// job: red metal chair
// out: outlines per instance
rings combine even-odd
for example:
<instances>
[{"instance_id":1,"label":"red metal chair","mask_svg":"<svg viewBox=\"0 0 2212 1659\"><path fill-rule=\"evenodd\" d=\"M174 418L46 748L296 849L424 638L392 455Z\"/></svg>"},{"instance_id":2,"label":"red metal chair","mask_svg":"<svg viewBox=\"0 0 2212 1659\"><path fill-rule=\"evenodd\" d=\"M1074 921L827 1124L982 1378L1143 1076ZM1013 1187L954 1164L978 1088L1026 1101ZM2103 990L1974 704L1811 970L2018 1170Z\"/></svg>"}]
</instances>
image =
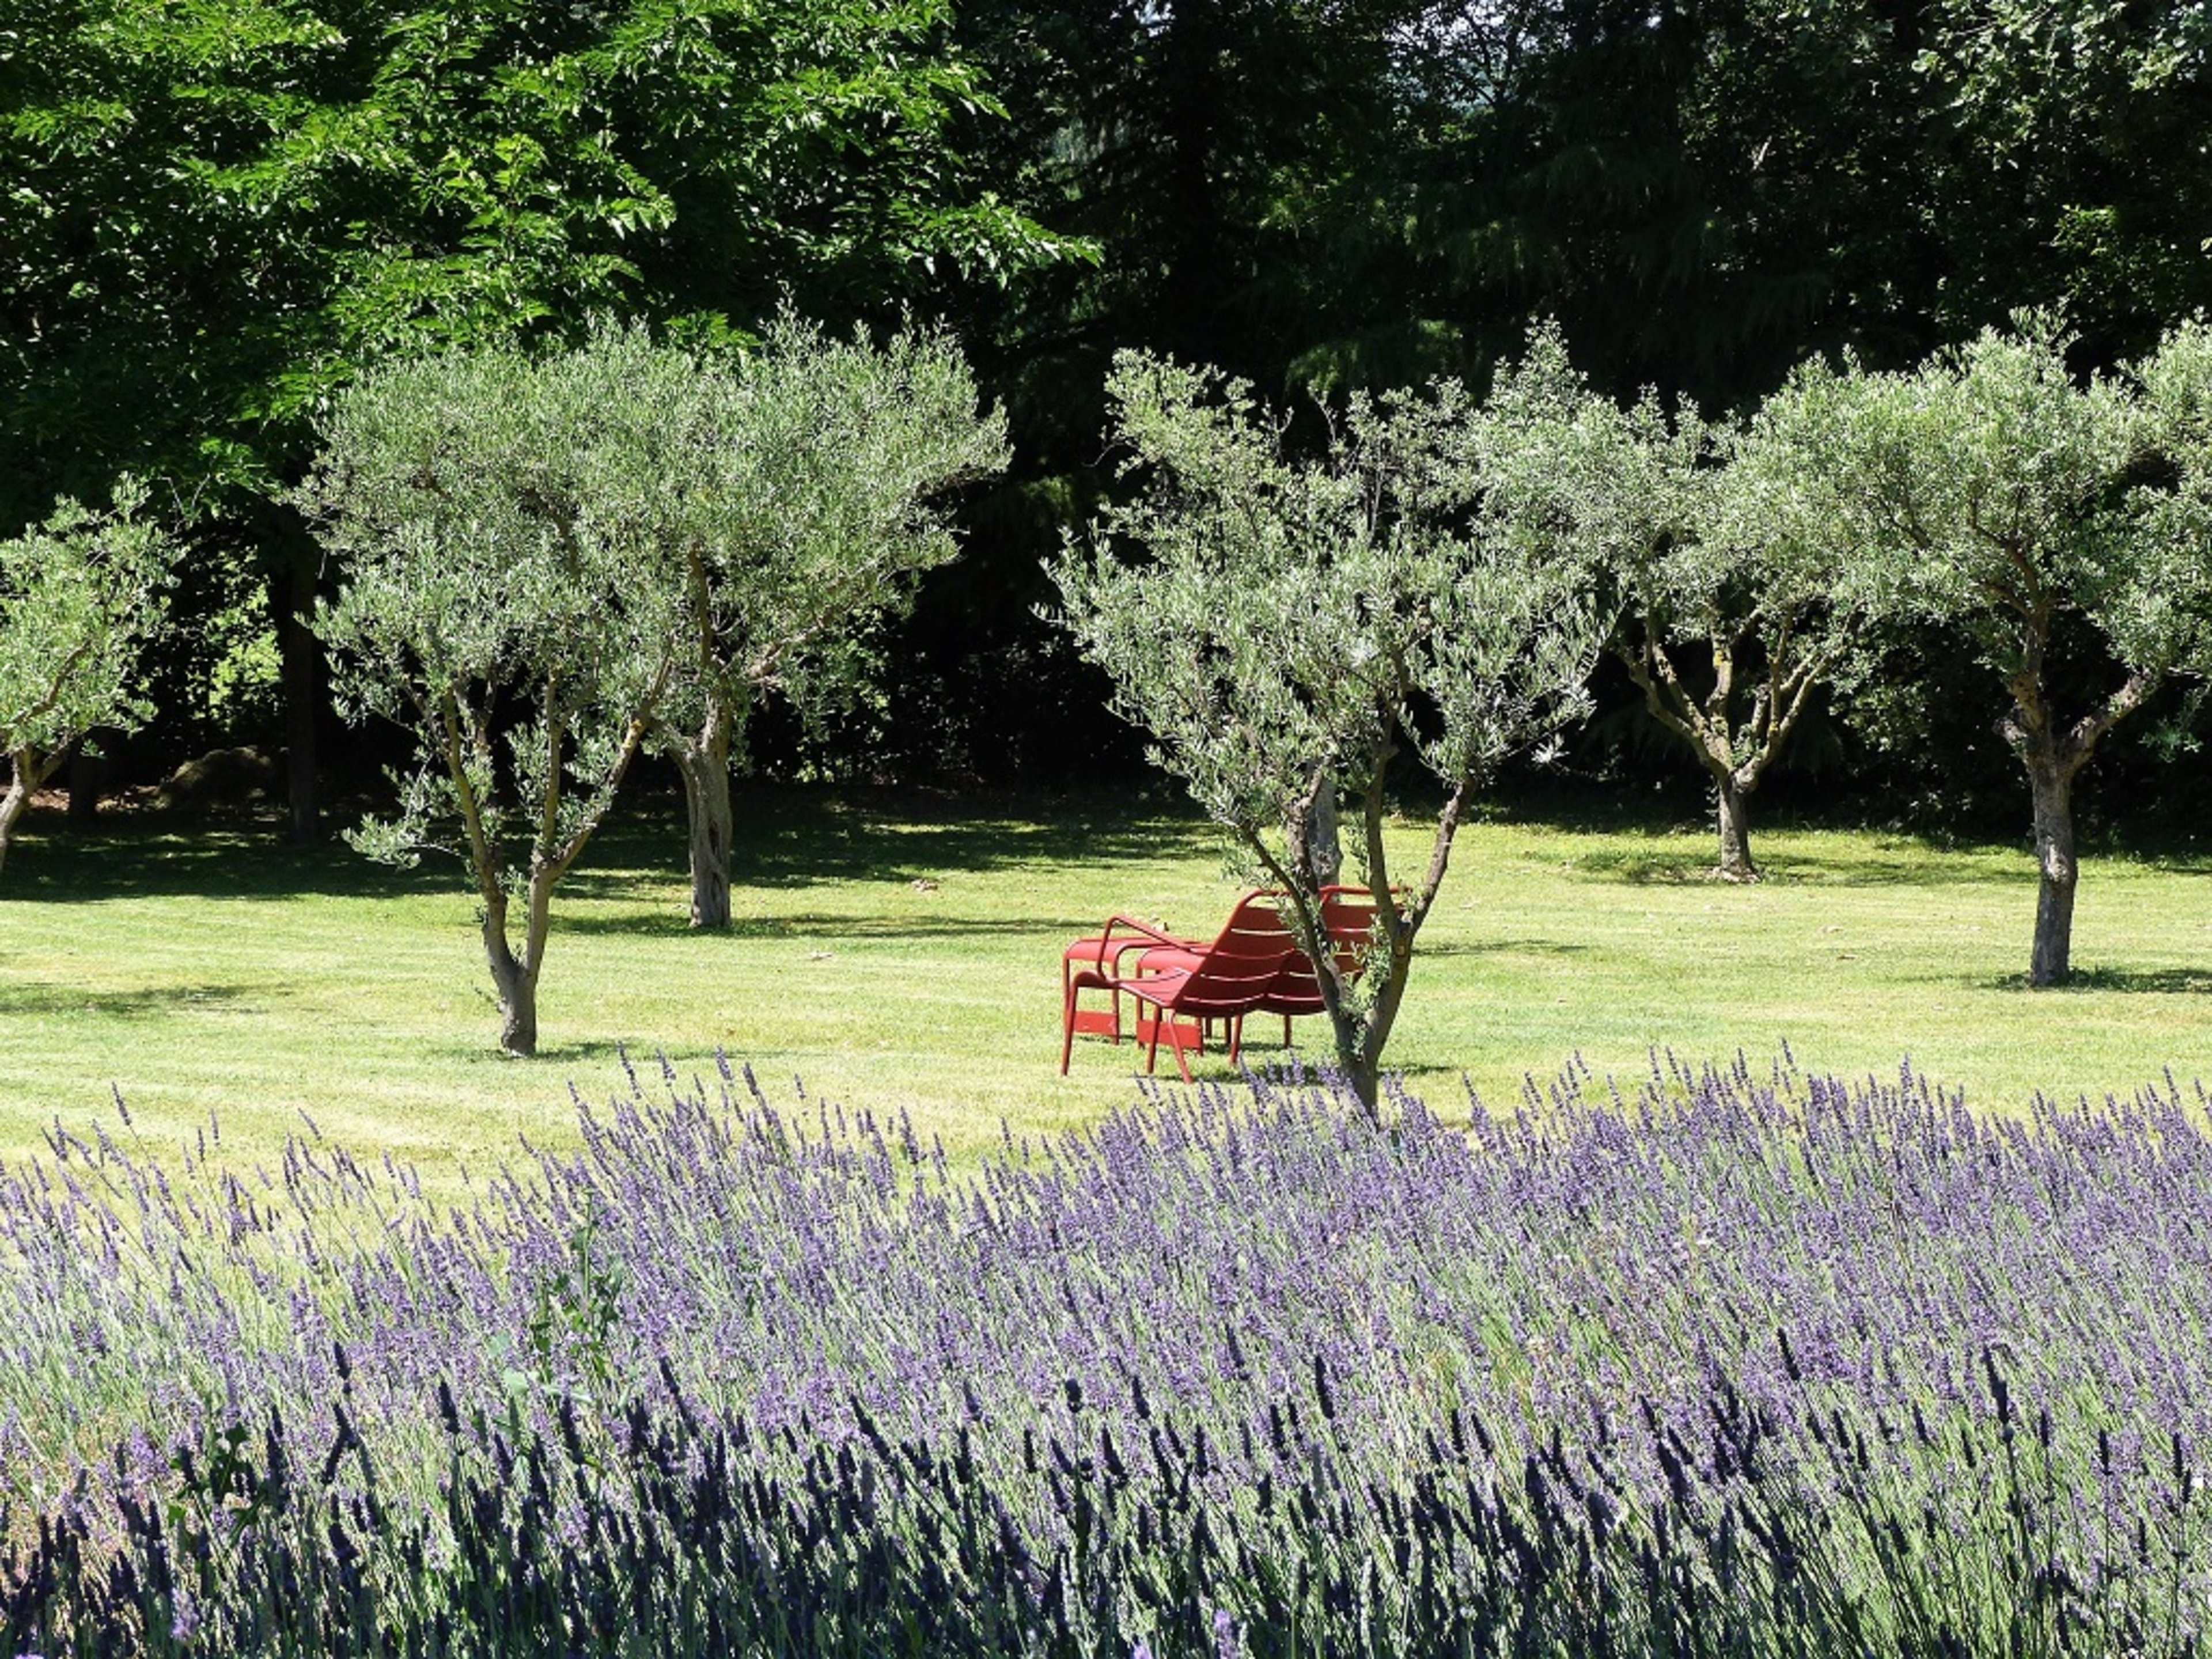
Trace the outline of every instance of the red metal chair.
<instances>
[{"instance_id":1,"label":"red metal chair","mask_svg":"<svg viewBox=\"0 0 2212 1659\"><path fill-rule=\"evenodd\" d=\"M1131 979L1194 968L1210 948L1206 942L1176 935L1138 918L1117 914L1101 933L1076 939L1063 951L1063 1075L1069 1070L1074 1036L1100 1035L1118 1044L1123 1034L1121 999ZM1321 891L1322 917L1341 972L1349 981L1364 971L1364 954L1373 933L1376 905L1370 890L1354 885L1330 885ZM1313 965L1294 942L1293 951L1253 1011L1282 1015L1285 1047L1292 1042L1292 1019L1326 1012ZM1179 1054L1185 1045L1201 1051L1217 1018L1225 1023L1232 1060L1241 1051L1243 1016L1206 1014L1170 1033ZM1140 1003L1132 1035L1136 1042L1157 1045L1156 1014ZM1085 991L1105 991L1109 1000L1105 1007L1084 1007L1081 1000ZM1279 907L1280 894L1253 893L1243 902L1264 899ZM1137 956L1133 974L1128 959L1132 952Z\"/></svg>"},{"instance_id":2,"label":"red metal chair","mask_svg":"<svg viewBox=\"0 0 2212 1659\"><path fill-rule=\"evenodd\" d=\"M1204 951L1204 942L1185 939L1133 917L1118 914L1111 918L1102 933L1074 940L1063 952L1063 1049L1061 1073L1067 1073L1073 1036L1078 1034L1104 1036L1118 1045L1122 1035L1121 991L1126 958L1131 954L1164 949L1194 953ZM1103 1008L1081 1006L1082 994L1091 989L1108 992L1109 1006ZM1139 1030L1136 1039L1144 1040L1145 1031Z\"/></svg>"},{"instance_id":3,"label":"red metal chair","mask_svg":"<svg viewBox=\"0 0 2212 1659\"><path fill-rule=\"evenodd\" d=\"M1182 942L1169 940L1143 953L1137 975L1118 978L1117 987L1151 1010L1146 1071L1153 1072L1162 1036L1168 1037L1184 1081L1191 1080L1186 1049L1201 1045L1205 1024L1218 1020L1225 1024L1231 1063L1238 1057L1243 1016L1261 1006L1291 960L1301 953L1273 895L1256 891L1240 899L1218 938L1194 952Z\"/></svg>"},{"instance_id":4,"label":"red metal chair","mask_svg":"<svg viewBox=\"0 0 2212 1659\"><path fill-rule=\"evenodd\" d=\"M1358 977L1364 967L1364 954L1376 927L1376 905L1373 893L1363 887L1333 884L1321 890L1321 918L1340 972L1347 983ZM1327 1011L1314 965L1302 949L1286 964L1255 1012L1279 1014L1283 1018L1285 1047L1291 1043L1291 1020Z\"/></svg>"}]
</instances>

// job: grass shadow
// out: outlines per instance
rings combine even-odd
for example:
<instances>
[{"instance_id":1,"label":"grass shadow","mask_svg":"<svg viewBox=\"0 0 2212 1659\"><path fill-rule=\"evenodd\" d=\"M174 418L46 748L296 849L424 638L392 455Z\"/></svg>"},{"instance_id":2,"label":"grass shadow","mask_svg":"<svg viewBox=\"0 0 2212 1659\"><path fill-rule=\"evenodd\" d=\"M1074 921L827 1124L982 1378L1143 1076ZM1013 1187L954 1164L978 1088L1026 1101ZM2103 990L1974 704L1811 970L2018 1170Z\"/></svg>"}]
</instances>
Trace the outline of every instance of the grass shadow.
<instances>
[{"instance_id":1,"label":"grass shadow","mask_svg":"<svg viewBox=\"0 0 2212 1659\"><path fill-rule=\"evenodd\" d=\"M1863 858L1831 858L1802 852L1761 860L1759 883L1735 884L1719 876L1714 865L1702 857L1685 859L1658 851L1599 848L1575 853L1569 865L1569 874L1597 885L1708 887L1724 890L1738 887L1935 888L1959 886L1963 878L1954 861L1930 855L1885 860L1877 848ZM1976 870L1970 879L2004 885L2032 885L2037 878L2033 862L2023 854L2017 867Z\"/></svg>"},{"instance_id":2,"label":"grass shadow","mask_svg":"<svg viewBox=\"0 0 2212 1659\"><path fill-rule=\"evenodd\" d=\"M234 1007L268 988L240 984L178 984L128 989L93 990L79 986L34 983L0 986L0 1017L53 1018L84 1014L132 1019L162 1018L200 1006Z\"/></svg>"},{"instance_id":3,"label":"grass shadow","mask_svg":"<svg viewBox=\"0 0 2212 1659\"><path fill-rule=\"evenodd\" d=\"M1425 932L1417 951L1422 959L1535 955L1552 957L1566 957L1587 954L1595 947L1583 943L1536 937L1493 938L1450 942L1430 941Z\"/></svg>"},{"instance_id":4,"label":"grass shadow","mask_svg":"<svg viewBox=\"0 0 2212 1659\"><path fill-rule=\"evenodd\" d=\"M1216 833L1193 813L1171 813L1118 796L941 795L863 789L832 796L815 791L774 789L748 792L739 805L732 872L736 884L757 887L811 885L825 880L876 881L904 884L957 872L982 873L1010 868L1030 870L1183 856L1213 845Z\"/></svg>"},{"instance_id":5,"label":"grass shadow","mask_svg":"<svg viewBox=\"0 0 2212 1659\"><path fill-rule=\"evenodd\" d=\"M1576 854L1570 863L1574 876L1635 886L1658 885L1691 885L1718 881L1710 863L1700 860L1685 860L1655 853L1602 850Z\"/></svg>"},{"instance_id":6,"label":"grass shadow","mask_svg":"<svg viewBox=\"0 0 2212 1659\"><path fill-rule=\"evenodd\" d=\"M810 911L781 915L735 918L727 931L707 932L690 928L684 915L556 915L556 932L582 936L637 937L694 940L704 950L720 943L842 938L876 939L982 939L1004 937L1068 939L1097 931L1103 919L1033 917L1022 919L905 918L880 915L835 915Z\"/></svg>"},{"instance_id":7,"label":"grass shadow","mask_svg":"<svg viewBox=\"0 0 2212 1659\"><path fill-rule=\"evenodd\" d=\"M651 1053L637 1042L610 1037L592 1037L550 1042L541 1041L534 1054L526 1057L509 1055L498 1052L495 1044L490 1049L490 1058L525 1066L594 1062L614 1063L628 1059L642 1081L647 1075L645 1066ZM563 1079L572 1090L581 1088L576 1079Z\"/></svg>"},{"instance_id":8,"label":"grass shadow","mask_svg":"<svg viewBox=\"0 0 2212 1659\"><path fill-rule=\"evenodd\" d=\"M97 831L40 837L15 846L0 880L0 903L64 903L181 896L281 901L303 896L397 897L454 889L460 877L443 861L429 858L412 871L373 864L337 842L299 848L283 843L273 827L207 826L149 817L120 820Z\"/></svg>"},{"instance_id":9,"label":"grass shadow","mask_svg":"<svg viewBox=\"0 0 2212 1659\"><path fill-rule=\"evenodd\" d=\"M795 888L831 882L878 882L902 885L953 874L1182 857L1212 842L1212 832L1197 817L1105 791L1071 795L990 793L956 795L884 790L763 786L741 790L736 812L732 878L738 888ZM407 871L369 862L335 839L307 848L286 845L278 818L205 820L149 812L110 815L94 831L73 832L50 813L17 841L0 884L0 905L180 896L281 900L307 896L382 898L468 890L469 875L458 859L434 853ZM686 886L686 836L681 801L649 796L619 806L561 884L562 896L624 900Z\"/></svg>"},{"instance_id":10,"label":"grass shadow","mask_svg":"<svg viewBox=\"0 0 2212 1659\"><path fill-rule=\"evenodd\" d=\"M2212 965L2197 968L2136 969L2100 967L2075 969L2063 986L2046 988L2063 994L2075 992L2212 995ZM2028 988L2024 974L1984 983L1996 988L2025 990Z\"/></svg>"}]
</instances>

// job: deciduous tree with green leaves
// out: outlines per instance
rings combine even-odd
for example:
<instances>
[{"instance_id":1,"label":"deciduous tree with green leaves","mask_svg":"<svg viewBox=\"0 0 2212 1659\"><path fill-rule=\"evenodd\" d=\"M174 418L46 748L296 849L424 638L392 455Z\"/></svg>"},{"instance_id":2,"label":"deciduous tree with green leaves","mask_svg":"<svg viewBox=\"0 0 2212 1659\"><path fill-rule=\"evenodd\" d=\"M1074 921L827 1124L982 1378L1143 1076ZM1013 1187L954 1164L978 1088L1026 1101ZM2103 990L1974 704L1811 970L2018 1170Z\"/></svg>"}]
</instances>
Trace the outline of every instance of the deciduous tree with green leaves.
<instances>
[{"instance_id":1,"label":"deciduous tree with green leaves","mask_svg":"<svg viewBox=\"0 0 2212 1659\"><path fill-rule=\"evenodd\" d=\"M650 744L677 764L689 808L692 926L720 929L730 925L731 778L750 714L761 696L778 691L810 708L844 702L868 683L875 659L870 643L879 623L910 604L917 579L957 551L941 507L945 491L1001 469L1007 457L1003 417L979 412L975 384L956 344L939 334L902 332L879 347L862 335L836 340L786 313L742 358L707 369L665 349L637 366L636 384L662 386L667 405L654 525L658 556L680 630L673 685L653 722Z\"/></svg>"},{"instance_id":2,"label":"deciduous tree with green leaves","mask_svg":"<svg viewBox=\"0 0 2212 1659\"><path fill-rule=\"evenodd\" d=\"M538 362L508 347L454 354L375 369L338 395L323 423L321 456L294 499L350 574L341 595L318 612L319 632L332 648L340 708L354 720L385 715L412 731L422 758L392 819L367 823L349 838L360 851L386 861L411 864L425 849L458 853L480 898L483 944L501 1006L501 1047L517 1055L536 1052L538 992L556 886L585 849L647 734L674 671L674 628L652 537L663 476L650 398L635 396L626 380L633 342L619 333Z\"/></svg>"},{"instance_id":3,"label":"deciduous tree with green leaves","mask_svg":"<svg viewBox=\"0 0 2212 1659\"><path fill-rule=\"evenodd\" d=\"M2068 337L2051 317L2023 313L2009 332L1992 330L1910 372L1882 374L1808 364L1760 409L1751 435L1771 477L1790 482L1796 515L1838 538L1864 577L1881 584L1905 613L1956 626L2005 694L1997 728L2027 775L2040 885L2027 981L2040 988L2068 979L2077 871L2073 785L2106 736L2175 673L2204 668L2212 643L2212 577L2206 540L2158 463L2162 434L2134 383L2110 375L2077 380L2066 364ZM2184 336L2146 374L2168 406L2184 405L2196 337Z\"/></svg>"},{"instance_id":4,"label":"deciduous tree with green leaves","mask_svg":"<svg viewBox=\"0 0 2212 1659\"><path fill-rule=\"evenodd\" d=\"M1486 496L1480 412L1455 383L1350 402L1320 453L1301 456L1282 416L1260 405L1248 384L1134 353L1119 356L1109 387L1131 497L1094 525L1088 548L1072 540L1053 570L1079 647L1112 678L1116 710L1151 735L1156 761L1182 778L1207 814L1227 831L1249 874L1286 894L1291 926L1318 972L1339 1066L1370 1109L1377 1103L1382 1059L1408 986L1415 941L1438 895L1462 815L1498 762L1513 749L1542 740L1584 705L1583 683L1605 631L1577 561L1563 558ZM1347 975L1329 947L1316 872L1281 836L1323 785L1334 785L1351 821L1353 854L1381 904L1362 975ZM1392 764L1412 755L1444 790L1425 867L1402 884L1393 872L1385 836Z\"/></svg>"},{"instance_id":5,"label":"deciduous tree with green leaves","mask_svg":"<svg viewBox=\"0 0 2212 1659\"><path fill-rule=\"evenodd\" d=\"M144 488L128 478L117 486L110 510L95 513L72 501L62 500L44 523L0 544L0 746L11 765L10 779L0 799L0 864L4 864L12 834L31 797L76 747L98 729L133 730L152 712L131 683L141 651L164 624L178 544L145 514Z\"/></svg>"},{"instance_id":6,"label":"deciduous tree with green leaves","mask_svg":"<svg viewBox=\"0 0 2212 1659\"><path fill-rule=\"evenodd\" d=\"M126 467L172 478L230 532L201 538L198 557L251 556L268 579L287 688L295 834L311 834L318 665L304 619L316 592L316 559L295 523L263 507L304 471L312 411L358 371L387 356L515 338L577 340L608 309L684 322L695 337L744 337L790 297L814 316L874 315L961 272L981 284L1085 252L1001 202L970 160L973 136L1000 115L991 90L954 47L946 0L627 0L617 5L484 5L452 0L26 0L0 24L0 428L18 464L0 475L0 534L14 531L58 491L82 493Z\"/></svg>"}]
</instances>

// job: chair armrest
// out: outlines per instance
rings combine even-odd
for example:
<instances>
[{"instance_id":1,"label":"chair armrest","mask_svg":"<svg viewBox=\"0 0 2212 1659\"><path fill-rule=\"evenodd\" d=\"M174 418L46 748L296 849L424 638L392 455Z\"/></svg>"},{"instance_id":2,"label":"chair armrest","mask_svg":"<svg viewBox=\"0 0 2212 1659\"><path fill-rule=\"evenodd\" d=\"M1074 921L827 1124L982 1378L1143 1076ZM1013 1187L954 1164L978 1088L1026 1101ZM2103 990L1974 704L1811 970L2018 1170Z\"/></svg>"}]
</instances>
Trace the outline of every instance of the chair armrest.
<instances>
[{"instance_id":1,"label":"chair armrest","mask_svg":"<svg viewBox=\"0 0 2212 1659\"><path fill-rule=\"evenodd\" d=\"M1197 951L1203 945L1169 933L1157 926L1126 914L1115 914L1095 939L1096 950L1085 951L1085 957L1099 974L1113 980L1121 977L1122 959L1133 951L1146 951L1164 947Z\"/></svg>"},{"instance_id":2,"label":"chair armrest","mask_svg":"<svg viewBox=\"0 0 2212 1659\"><path fill-rule=\"evenodd\" d=\"M1202 943L1169 933L1158 927L1127 915L1116 913L1109 921L1102 936L1102 958L1108 948L1128 949L1141 941L1152 945L1188 949L1202 949ZM1127 939L1117 947L1114 943L1116 928L1139 937Z\"/></svg>"}]
</instances>

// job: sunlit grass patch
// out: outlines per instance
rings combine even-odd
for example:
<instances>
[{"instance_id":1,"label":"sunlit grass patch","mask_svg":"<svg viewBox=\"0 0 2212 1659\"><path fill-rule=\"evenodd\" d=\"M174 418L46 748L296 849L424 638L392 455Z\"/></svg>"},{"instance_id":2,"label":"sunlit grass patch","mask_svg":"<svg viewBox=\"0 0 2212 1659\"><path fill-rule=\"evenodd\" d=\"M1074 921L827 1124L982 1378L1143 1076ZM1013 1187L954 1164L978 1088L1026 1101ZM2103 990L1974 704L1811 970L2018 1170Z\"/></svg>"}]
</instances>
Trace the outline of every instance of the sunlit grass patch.
<instances>
[{"instance_id":1,"label":"sunlit grass patch","mask_svg":"<svg viewBox=\"0 0 2212 1659\"><path fill-rule=\"evenodd\" d=\"M997 1140L1001 1118L1028 1132L1081 1125L1125 1097L1138 1052L1079 1041L1069 1078L1057 1076L1060 948L1121 909L1202 935L1218 925L1237 894L1211 833L1182 812L1113 795L957 798L760 790L741 810L733 930L709 938L687 929L680 824L665 811L624 820L599 840L558 899L543 991L544 1052L532 1062L503 1059L469 898L450 868L392 875L335 848L295 854L260 830L178 830L125 819L83 840L37 820L0 884L0 1151L33 1150L53 1118L80 1124L120 1090L152 1145L176 1146L216 1119L230 1153L264 1157L307 1115L334 1137L422 1160L441 1184L526 1135L558 1143L570 1133L568 1086L593 1099L620 1085L619 1051L704 1073L721 1049L779 1085L880 1111L904 1109L963 1158ZM1710 834L1701 823L1567 829L1502 817L1468 827L1420 951L1389 1060L1434 1102L1458 1101L1462 1074L1493 1103L1578 1054L1601 1074L1641 1075L1655 1047L1703 1057L1791 1045L1808 1066L1890 1077L1906 1054L1990 1110L2019 1109L2035 1091L2124 1094L2171 1066L2184 1077L2212 1070L2212 881L2196 863L2090 857L2077 910L2077 983L2055 994L2021 988L2035 890L2026 852L1835 830L1770 829L1758 848L1769 879L1753 887L1709 880ZM1252 1053L1270 1056L1279 1029L1255 1020ZM1322 1026L1301 1024L1305 1054L1326 1054Z\"/></svg>"}]
</instances>

